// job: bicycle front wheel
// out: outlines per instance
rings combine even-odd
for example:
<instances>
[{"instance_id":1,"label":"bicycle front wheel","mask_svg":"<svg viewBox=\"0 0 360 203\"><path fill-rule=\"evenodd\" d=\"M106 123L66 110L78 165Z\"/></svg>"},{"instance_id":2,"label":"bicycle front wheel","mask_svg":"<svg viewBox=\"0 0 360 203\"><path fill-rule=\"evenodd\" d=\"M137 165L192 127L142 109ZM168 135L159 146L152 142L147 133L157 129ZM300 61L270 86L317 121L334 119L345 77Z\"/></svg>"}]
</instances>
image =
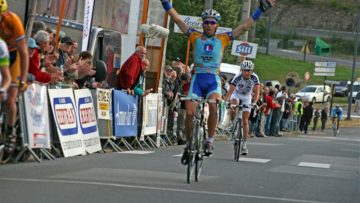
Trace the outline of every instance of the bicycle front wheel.
<instances>
[{"instance_id":1,"label":"bicycle front wheel","mask_svg":"<svg viewBox=\"0 0 360 203\"><path fill-rule=\"evenodd\" d=\"M195 181L197 182L199 179L201 173L203 161L204 145L205 132L205 128L204 127L200 127L198 133L198 137L196 145L196 149L195 166Z\"/></svg>"},{"instance_id":2,"label":"bicycle front wheel","mask_svg":"<svg viewBox=\"0 0 360 203\"><path fill-rule=\"evenodd\" d=\"M188 153L189 154L188 157L187 174L187 183L189 183L191 182L191 178L194 172L194 168L196 161L195 156L196 158L196 148L198 136L199 126L198 122L195 122L191 139L191 141Z\"/></svg>"},{"instance_id":3,"label":"bicycle front wheel","mask_svg":"<svg viewBox=\"0 0 360 203\"><path fill-rule=\"evenodd\" d=\"M236 133L234 141L234 159L235 161L239 161L241 148L242 144L241 145L242 139L242 126L240 122L241 122L241 119L237 125L237 128L235 132Z\"/></svg>"}]
</instances>

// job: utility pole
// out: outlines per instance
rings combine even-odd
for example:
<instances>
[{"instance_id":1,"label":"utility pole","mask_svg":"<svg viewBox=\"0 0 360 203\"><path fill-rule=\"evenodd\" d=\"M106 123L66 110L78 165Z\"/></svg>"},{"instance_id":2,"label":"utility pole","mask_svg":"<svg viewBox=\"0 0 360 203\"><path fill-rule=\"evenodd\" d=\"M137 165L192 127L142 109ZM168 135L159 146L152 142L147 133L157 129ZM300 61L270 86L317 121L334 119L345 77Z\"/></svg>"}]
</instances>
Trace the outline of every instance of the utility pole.
<instances>
[{"instance_id":1,"label":"utility pole","mask_svg":"<svg viewBox=\"0 0 360 203\"><path fill-rule=\"evenodd\" d=\"M271 30L271 26L272 26L271 22L272 18L272 10L271 8L268 12L268 25L267 29L268 27L267 32L268 30L267 37L267 42L266 51L266 55L268 55L269 49L270 40Z\"/></svg>"},{"instance_id":2,"label":"utility pole","mask_svg":"<svg viewBox=\"0 0 360 203\"><path fill-rule=\"evenodd\" d=\"M205 10L208 9L212 9L213 7L213 0L204 0L205 2L204 1L204 6Z\"/></svg>"},{"instance_id":3,"label":"utility pole","mask_svg":"<svg viewBox=\"0 0 360 203\"><path fill-rule=\"evenodd\" d=\"M353 85L355 77L355 72L356 60L358 49L359 44L359 40L360 22L360 12L357 19L357 25L355 38L354 49L353 63L352 70L352 75L350 89L350 94L348 98L348 105L347 118L345 119L349 120L351 119L352 103L352 99Z\"/></svg>"},{"instance_id":4,"label":"utility pole","mask_svg":"<svg viewBox=\"0 0 360 203\"><path fill-rule=\"evenodd\" d=\"M249 18L251 9L251 0L243 0L243 4L241 20L243 22L247 20ZM245 33L238 38L242 41L248 41L248 32Z\"/></svg>"}]
</instances>

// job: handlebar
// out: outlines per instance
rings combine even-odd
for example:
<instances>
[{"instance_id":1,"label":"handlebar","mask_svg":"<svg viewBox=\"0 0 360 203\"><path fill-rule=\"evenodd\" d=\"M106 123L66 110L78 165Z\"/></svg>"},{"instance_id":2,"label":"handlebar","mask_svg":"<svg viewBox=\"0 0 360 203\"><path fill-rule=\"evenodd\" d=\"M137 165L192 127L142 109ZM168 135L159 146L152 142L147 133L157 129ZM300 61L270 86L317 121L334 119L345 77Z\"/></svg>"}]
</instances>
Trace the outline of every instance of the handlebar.
<instances>
[{"instance_id":1,"label":"handlebar","mask_svg":"<svg viewBox=\"0 0 360 203\"><path fill-rule=\"evenodd\" d=\"M217 104L221 103L221 100L213 99L196 98L183 97L181 97L180 100L183 101L192 101L202 103Z\"/></svg>"}]
</instances>

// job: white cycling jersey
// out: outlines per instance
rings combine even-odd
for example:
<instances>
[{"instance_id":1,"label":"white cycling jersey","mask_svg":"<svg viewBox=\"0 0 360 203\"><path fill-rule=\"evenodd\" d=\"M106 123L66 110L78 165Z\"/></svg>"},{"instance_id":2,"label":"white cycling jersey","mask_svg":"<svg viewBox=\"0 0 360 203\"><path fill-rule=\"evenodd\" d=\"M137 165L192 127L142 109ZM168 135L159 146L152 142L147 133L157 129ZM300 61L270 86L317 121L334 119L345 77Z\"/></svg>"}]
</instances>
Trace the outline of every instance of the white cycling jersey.
<instances>
[{"instance_id":1,"label":"white cycling jersey","mask_svg":"<svg viewBox=\"0 0 360 203\"><path fill-rule=\"evenodd\" d=\"M254 86L259 84L260 83L259 78L257 75L258 74L252 73L252 74L249 79L244 79L242 73L240 73L234 77L231 81L230 84L234 85L235 87L235 89L231 96L230 100L235 99L240 100L242 105L251 105L252 91L252 90Z\"/></svg>"}]
</instances>

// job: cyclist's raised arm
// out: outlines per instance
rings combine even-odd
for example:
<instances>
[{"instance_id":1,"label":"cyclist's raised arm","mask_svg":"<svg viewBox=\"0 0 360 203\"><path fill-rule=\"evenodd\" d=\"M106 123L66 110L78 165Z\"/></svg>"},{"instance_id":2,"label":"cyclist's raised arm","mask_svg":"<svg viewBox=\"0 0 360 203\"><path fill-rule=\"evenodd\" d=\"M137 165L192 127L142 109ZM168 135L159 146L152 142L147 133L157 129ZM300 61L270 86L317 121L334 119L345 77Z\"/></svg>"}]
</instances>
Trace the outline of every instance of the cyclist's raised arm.
<instances>
[{"instance_id":1,"label":"cyclist's raised arm","mask_svg":"<svg viewBox=\"0 0 360 203\"><path fill-rule=\"evenodd\" d=\"M162 4L165 11L169 14L171 18L178 26L183 33L186 34L189 28L189 27L180 17L180 16L177 12L172 6L172 4L168 1L170 0L160 0Z\"/></svg>"},{"instance_id":2,"label":"cyclist's raised arm","mask_svg":"<svg viewBox=\"0 0 360 203\"><path fill-rule=\"evenodd\" d=\"M275 5L276 0L260 0L260 5L252 15L252 16L248 18L248 19L233 30L233 37L235 38L239 36L249 30L252 24L259 19L263 12L267 11L269 9L274 5Z\"/></svg>"}]
</instances>

